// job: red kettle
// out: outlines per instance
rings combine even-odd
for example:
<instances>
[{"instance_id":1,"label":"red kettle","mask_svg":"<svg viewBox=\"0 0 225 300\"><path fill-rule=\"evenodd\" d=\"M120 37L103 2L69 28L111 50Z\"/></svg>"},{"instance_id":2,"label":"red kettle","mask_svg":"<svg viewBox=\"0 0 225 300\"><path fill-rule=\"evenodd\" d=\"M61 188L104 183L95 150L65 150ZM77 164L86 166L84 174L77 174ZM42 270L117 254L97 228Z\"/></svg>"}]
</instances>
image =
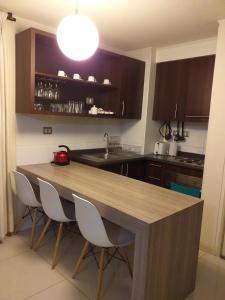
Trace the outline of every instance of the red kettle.
<instances>
[{"instance_id":1,"label":"red kettle","mask_svg":"<svg viewBox=\"0 0 225 300\"><path fill-rule=\"evenodd\" d=\"M67 151L62 151L54 152L54 159L53 163L57 164L58 165L63 165L61 166L68 165L70 163L70 159L69 155L70 151L69 147L68 147L65 145L60 145L57 147L62 147L66 148Z\"/></svg>"}]
</instances>

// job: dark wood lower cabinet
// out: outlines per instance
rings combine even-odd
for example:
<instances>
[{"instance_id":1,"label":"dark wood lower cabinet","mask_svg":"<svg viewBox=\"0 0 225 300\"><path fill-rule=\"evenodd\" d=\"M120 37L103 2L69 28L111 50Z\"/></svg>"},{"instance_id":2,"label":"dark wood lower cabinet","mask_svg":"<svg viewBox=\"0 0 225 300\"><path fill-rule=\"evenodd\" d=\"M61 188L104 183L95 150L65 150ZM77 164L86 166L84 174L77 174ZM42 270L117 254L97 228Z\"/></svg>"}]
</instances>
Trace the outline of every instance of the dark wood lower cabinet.
<instances>
[{"instance_id":1,"label":"dark wood lower cabinet","mask_svg":"<svg viewBox=\"0 0 225 300\"><path fill-rule=\"evenodd\" d=\"M181 166L174 165L148 160L149 161L145 161L145 173L144 180L145 182L160 186L162 187L169 188L170 182L176 182L178 179L182 185L182 182L184 185L197 186L201 185L201 181L203 176L203 170L198 169L194 169Z\"/></svg>"},{"instance_id":2,"label":"dark wood lower cabinet","mask_svg":"<svg viewBox=\"0 0 225 300\"><path fill-rule=\"evenodd\" d=\"M132 161L119 163L106 165L99 167L102 169L108 171L135 179L140 180L144 180L144 161L140 160L141 161Z\"/></svg>"}]
</instances>

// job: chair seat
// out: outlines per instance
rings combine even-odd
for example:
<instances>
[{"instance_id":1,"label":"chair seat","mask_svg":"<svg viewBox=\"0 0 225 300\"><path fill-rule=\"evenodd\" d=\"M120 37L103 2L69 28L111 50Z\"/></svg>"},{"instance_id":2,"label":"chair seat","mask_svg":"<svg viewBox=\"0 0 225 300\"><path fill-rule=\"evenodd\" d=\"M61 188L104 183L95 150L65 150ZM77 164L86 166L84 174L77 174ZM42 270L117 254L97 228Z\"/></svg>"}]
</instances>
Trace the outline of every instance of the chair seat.
<instances>
[{"instance_id":1,"label":"chair seat","mask_svg":"<svg viewBox=\"0 0 225 300\"><path fill-rule=\"evenodd\" d=\"M135 238L134 234L123 228L107 220L103 220L106 230L108 236L111 243L115 245L117 247L123 247L129 245L133 243Z\"/></svg>"}]
</instances>

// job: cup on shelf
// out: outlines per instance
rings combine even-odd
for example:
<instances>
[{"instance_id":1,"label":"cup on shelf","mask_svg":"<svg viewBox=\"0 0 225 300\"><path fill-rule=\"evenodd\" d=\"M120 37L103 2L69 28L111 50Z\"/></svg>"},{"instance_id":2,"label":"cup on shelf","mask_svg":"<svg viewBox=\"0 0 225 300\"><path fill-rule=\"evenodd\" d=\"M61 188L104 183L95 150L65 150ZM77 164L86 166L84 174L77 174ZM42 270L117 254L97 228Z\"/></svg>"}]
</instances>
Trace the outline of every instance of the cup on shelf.
<instances>
[{"instance_id":1,"label":"cup on shelf","mask_svg":"<svg viewBox=\"0 0 225 300\"><path fill-rule=\"evenodd\" d=\"M63 77L67 77L66 73L62 70L59 70L58 72L58 76Z\"/></svg>"},{"instance_id":2,"label":"cup on shelf","mask_svg":"<svg viewBox=\"0 0 225 300\"><path fill-rule=\"evenodd\" d=\"M92 76L88 76L88 81L91 82L96 82L96 81L95 77L91 75Z\"/></svg>"},{"instance_id":3,"label":"cup on shelf","mask_svg":"<svg viewBox=\"0 0 225 300\"><path fill-rule=\"evenodd\" d=\"M81 80L82 79L80 75L81 74L76 73L74 74L73 75L73 79L77 80Z\"/></svg>"},{"instance_id":4,"label":"cup on shelf","mask_svg":"<svg viewBox=\"0 0 225 300\"><path fill-rule=\"evenodd\" d=\"M103 84L108 85L112 84L111 83L110 80L106 78L106 79L103 80Z\"/></svg>"}]
</instances>

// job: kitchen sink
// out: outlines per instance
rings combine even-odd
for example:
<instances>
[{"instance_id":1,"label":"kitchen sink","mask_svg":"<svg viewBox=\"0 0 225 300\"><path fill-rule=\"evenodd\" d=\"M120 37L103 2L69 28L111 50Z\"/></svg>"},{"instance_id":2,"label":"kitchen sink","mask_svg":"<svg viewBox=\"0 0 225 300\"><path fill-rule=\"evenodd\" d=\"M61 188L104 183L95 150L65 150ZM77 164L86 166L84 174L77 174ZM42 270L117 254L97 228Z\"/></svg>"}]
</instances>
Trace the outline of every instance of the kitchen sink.
<instances>
[{"instance_id":1,"label":"kitchen sink","mask_svg":"<svg viewBox=\"0 0 225 300\"><path fill-rule=\"evenodd\" d=\"M109 154L106 158L105 154L107 153L103 152L87 154L82 154L82 157L86 159L93 160L105 160L121 159L133 156L135 156L136 153L127 151L118 152L110 153Z\"/></svg>"},{"instance_id":2,"label":"kitchen sink","mask_svg":"<svg viewBox=\"0 0 225 300\"><path fill-rule=\"evenodd\" d=\"M95 159L93 160L98 159L102 159L100 160L104 159L105 160L118 158L118 155L113 154L115 153L111 154L111 152L106 158L105 154L107 153L103 152L105 153L100 153L86 154L82 154L82 157L86 159L92 159L90 160Z\"/></svg>"}]
</instances>

